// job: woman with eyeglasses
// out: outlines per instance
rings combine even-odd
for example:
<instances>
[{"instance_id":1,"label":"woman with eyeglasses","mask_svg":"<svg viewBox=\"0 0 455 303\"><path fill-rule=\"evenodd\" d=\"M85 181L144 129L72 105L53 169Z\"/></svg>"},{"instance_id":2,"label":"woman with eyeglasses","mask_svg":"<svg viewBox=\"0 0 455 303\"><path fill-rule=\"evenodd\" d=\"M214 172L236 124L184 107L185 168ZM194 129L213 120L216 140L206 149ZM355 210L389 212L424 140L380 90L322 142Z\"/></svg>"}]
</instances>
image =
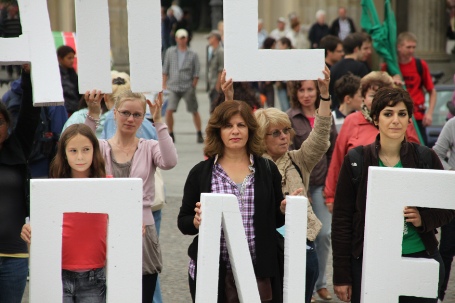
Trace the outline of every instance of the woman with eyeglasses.
<instances>
[{"instance_id":1,"label":"woman with eyeglasses","mask_svg":"<svg viewBox=\"0 0 455 303\"><path fill-rule=\"evenodd\" d=\"M125 90L115 96L114 117L117 129L113 137L107 140L99 139L101 152L105 160L106 174L116 178L141 178L143 182L143 244L142 259L143 263L142 270L143 277L142 284L142 302L151 303L153 296L158 275L162 267L161 253L151 207L155 194L155 171L157 167L164 170L172 169L177 163L177 153L173 141L170 136L166 125L162 120L161 114L162 100L162 92L153 103L142 94L134 93L129 90ZM88 112L85 123L95 130L99 122L101 110L100 102L103 95L100 91L93 91L87 96ZM137 138L136 134L144 119L147 103L153 116L159 140Z\"/></svg>"},{"instance_id":2,"label":"woman with eyeglasses","mask_svg":"<svg viewBox=\"0 0 455 303\"><path fill-rule=\"evenodd\" d=\"M259 125L259 133L264 143L264 152L263 157L274 161L280 171L282 178L282 191L284 195L288 194L298 188L303 188L302 195L307 197L310 186L310 175L314 167L326 153L330 145L330 138L332 119L330 114L330 100L328 90L330 79L330 72L327 67L324 72L324 79L320 79L316 82L322 97L329 100L329 101L322 101L319 109L314 111L314 127L307 136L306 140L300 143L297 149L289 151L295 132L291 126L291 122L287 114L275 108L261 109L254 112ZM311 299L319 272L318 263L318 257L315 250L314 242L320 230L322 225L320 221L313 211L312 205L308 202L307 250L306 288L305 302L310 303ZM307 81L312 85L315 81Z\"/></svg>"},{"instance_id":3,"label":"woman with eyeglasses","mask_svg":"<svg viewBox=\"0 0 455 303\"><path fill-rule=\"evenodd\" d=\"M331 224L331 214L327 208L322 193L326 177L337 135L335 123L332 122L329 137L330 148L324 150L325 154L319 156L317 164L311 166L309 183L306 184L307 193L317 218L322 222L322 228L315 240L315 249L318 257L319 265L319 276L317 280L315 289L322 300L329 300L332 298L327 289L326 272L326 268L330 250ZM292 83L291 98L291 108L286 112L291 122L292 127L295 132L292 142L291 149L298 149L309 139L313 130L316 130L316 117L320 118L325 115L325 110L329 109L331 99L327 88L330 81L323 82L314 80L305 80ZM326 68L326 79L329 77Z\"/></svg>"}]
</instances>

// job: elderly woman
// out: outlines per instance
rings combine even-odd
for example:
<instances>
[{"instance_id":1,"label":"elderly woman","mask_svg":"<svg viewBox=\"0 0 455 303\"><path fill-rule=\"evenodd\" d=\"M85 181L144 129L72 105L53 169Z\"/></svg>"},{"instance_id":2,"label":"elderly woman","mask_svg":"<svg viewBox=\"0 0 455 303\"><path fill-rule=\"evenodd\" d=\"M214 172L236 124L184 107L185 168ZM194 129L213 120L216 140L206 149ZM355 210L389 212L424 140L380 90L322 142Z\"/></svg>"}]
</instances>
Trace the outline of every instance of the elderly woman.
<instances>
[{"instance_id":1,"label":"elderly woman","mask_svg":"<svg viewBox=\"0 0 455 303\"><path fill-rule=\"evenodd\" d=\"M172 140L168 133L166 124L161 120L162 92L153 105L143 94L134 93L129 90L125 90L116 96L114 108L114 117L117 127L114 136L108 140L99 139L101 152L105 160L106 168L106 174L118 178L141 178L143 182L143 224L145 232L143 240L143 267L142 302L151 303L153 296L157 277L162 267L161 254L154 220L151 207L154 200L155 192L154 174L157 167L166 170L173 168L177 163L177 153ZM93 91L87 98L89 109L85 123L95 130L100 118L101 108L100 103L103 93ZM149 140L137 138L137 132L144 119L147 103L154 118L159 140Z\"/></svg>"},{"instance_id":2,"label":"elderly woman","mask_svg":"<svg viewBox=\"0 0 455 303\"><path fill-rule=\"evenodd\" d=\"M322 98L321 104L319 108L316 112L316 117L314 127L306 140L302 142L298 149L288 151L294 132L291 126L291 122L287 114L275 108L262 109L256 110L255 115L260 127L260 134L264 141L265 149L263 157L274 161L280 171L282 178L282 193L286 194L293 191L298 188L303 188L302 195L307 196L309 190L310 176L312 170L325 154L330 145L329 141L332 121L330 109L330 100L325 102ZM306 292L305 302L310 302L319 272L318 265L318 259L315 250L314 242L321 228L321 223L314 213L310 202L308 206L307 251ZM329 99L328 88L330 77L328 68L324 71L325 79L318 79L318 85L321 92L321 97L325 99Z\"/></svg>"},{"instance_id":3,"label":"elderly woman","mask_svg":"<svg viewBox=\"0 0 455 303\"><path fill-rule=\"evenodd\" d=\"M371 106L370 117L379 132L374 143L364 146L360 146L349 152L342 164L336 192L333 213L333 224L334 228L332 232L333 258L333 280L335 293L342 302L360 303L362 272L362 261L368 174L369 166L401 168L419 168L444 169L436 153L426 147L409 142L404 138L413 112L413 103L408 93L400 88L382 88L376 92ZM438 249L438 243L435 236L435 229L449 222L454 218L455 211L449 210L415 207L411 206L404 207L403 216L404 227L403 231L402 252L403 257L434 259L440 263L440 285L444 277L444 268ZM437 303L436 293L433 299L400 296L399 303ZM350 155L355 152L363 156L357 161L362 161L361 169L356 176L352 168Z\"/></svg>"},{"instance_id":4,"label":"elderly woman","mask_svg":"<svg viewBox=\"0 0 455 303\"><path fill-rule=\"evenodd\" d=\"M258 282L258 288L262 302L282 302L282 286L280 282L277 250L276 229L284 224L285 203L281 189L281 176L276 166L272 161L262 158L261 139L258 134L258 125L252 113L251 107L244 102L230 100L224 102L215 108L206 128L206 136L204 152L208 159L199 163L190 171L185 184L182 204L178 217L178 227L184 235L197 235L201 221L204 217L200 209L200 199L201 193L219 193L234 194L240 202L239 206L242 217L255 274ZM218 298L218 302L238 302L238 297L230 262L224 234L222 232ZM189 283L192 299L195 300L197 267L198 237L196 236L188 250L190 259L189 272ZM300 193L301 189L294 193Z\"/></svg>"},{"instance_id":5,"label":"elderly woman","mask_svg":"<svg viewBox=\"0 0 455 303\"><path fill-rule=\"evenodd\" d=\"M11 118L4 104L0 102L0 222L0 302L20 303L25 289L28 270L28 251L26 243L20 239L21 228L29 211L28 190L29 190L27 160L32 148L35 131L40 119L40 107L33 107L30 75L27 66L23 66L28 72L22 72L22 86L23 90L22 103L15 129L10 134Z\"/></svg>"}]
</instances>

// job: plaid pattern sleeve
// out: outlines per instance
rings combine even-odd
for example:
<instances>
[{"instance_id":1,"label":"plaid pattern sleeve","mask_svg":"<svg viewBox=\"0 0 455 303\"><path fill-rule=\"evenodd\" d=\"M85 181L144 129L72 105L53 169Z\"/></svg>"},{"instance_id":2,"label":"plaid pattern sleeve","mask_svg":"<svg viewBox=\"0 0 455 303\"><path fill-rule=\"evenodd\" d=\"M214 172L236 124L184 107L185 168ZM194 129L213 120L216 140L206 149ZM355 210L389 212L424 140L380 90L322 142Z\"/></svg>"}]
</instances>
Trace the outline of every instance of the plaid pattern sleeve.
<instances>
[{"instance_id":1,"label":"plaid pattern sleeve","mask_svg":"<svg viewBox=\"0 0 455 303\"><path fill-rule=\"evenodd\" d=\"M254 208L254 177L253 156L250 156L250 164L249 168L251 173L246 177L241 185L238 185L232 181L220 165L216 161L213 168L211 192L216 193L220 193L233 194L237 197L247 240L251 257L254 264L256 260L255 240L255 233L253 224ZM227 263L227 268L231 269L226 241L223 230L221 230L220 247L221 259ZM194 280L196 264L194 260L190 260L189 269L189 274Z\"/></svg>"},{"instance_id":2,"label":"plaid pattern sleeve","mask_svg":"<svg viewBox=\"0 0 455 303\"><path fill-rule=\"evenodd\" d=\"M167 89L168 89L174 92L185 92L193 88L193 79L199 77L200 67L198 56L196 53L189 49L184 52L185 59L184 57L183 65L179 69L178 58L178 51L177 47L170 47L166 52L163 67L163 74L168 75L167 85Z\"/></svg>"}]
</instances>

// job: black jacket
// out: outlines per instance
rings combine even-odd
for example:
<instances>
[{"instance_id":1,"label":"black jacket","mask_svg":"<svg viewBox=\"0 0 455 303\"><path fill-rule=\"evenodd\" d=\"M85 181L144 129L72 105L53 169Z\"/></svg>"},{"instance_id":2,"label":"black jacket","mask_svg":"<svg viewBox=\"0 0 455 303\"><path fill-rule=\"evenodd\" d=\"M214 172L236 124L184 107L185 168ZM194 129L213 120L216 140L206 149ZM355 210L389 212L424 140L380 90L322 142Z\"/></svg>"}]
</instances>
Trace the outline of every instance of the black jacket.
<instances>
[{"instance_id":1,"label":"black jacket","mask_svg":"<svg viewBox=\"0 0 455 303\"><path fill-rule=\"evenodd\" d=\"M368 173L369 166L379 166L379 159L378 154L380 147L379 134L375 142L369 145L364 146L363 157L363 165L357 192L355 190L356 187L352 180L353 176L349 155L346 155L342 166L340 172L335 195L332 223L333 273L333 279L334 285L343 285L352 284L351 271L351 257L360 258L363 253L365 219ZM438 242L435 236L435 229L450 222L454 217L455 211L451 210L428 208L418 208L422 221L422 225L417 230L428 253L431 254L437 250ZM400 152L400 159L404 168L419 168L419 158L412 143L403 141ZM438 157L434 151L430 149L432 161L432 168L442 170L443 167Z\"/></svg>"},{"instance_id":2,"label":"black jacket","mask_svg":"<svg viewBox=\"0 0 455 303\"><path fill-rule=\"evenodd\" d=\"M330 34L338 37L338 36L340 29L339 18L336 18L331 25L330 30ZM351 30L351 34L352 33L356 32L355 26L353 21L351 18L347 17L347 19L350 25Z\"/></svg>"},{"instance_id":3,"label":"black jacket","mask_svg":"<svg viewBox=\"0 0 455 303\"><path fill-rule=\"evenodd\" d=\"M26 244L20 237L21 229L29 212L29 175L28 171L27 160L32 148L35 131L40 119L40 107L33 107L30 74L22 74L22 86L23 90L22 103L16 127L9 137L4 141L3 146L0 151L0 180L2 189L0 193L0 207L2 211L0 213L0 253L10 254L19 253L27 253L27 248Z\"/></svg>"},{"instance_id":4,"label":"black jacket","mask_svg":"<svg viewBox=\"0 0 455 303\"><path fill-rule=\"evenodd\" d=\"M254 220L256 256L256 264L254 268L257 277L271 277L272 283L274 302L280 302L282 289L278 277L279 273L278 266L276 228L281 227L284 223L284 216L280 210L280 204L283 199L281 188L281 175L273 162L260 157L254 157L255 176L254 191L254 205L255 209ZM183 234L188 235L196 235L198 231L193 224L195 203L200 201L200 197L201 193L211 193L211 183L214 158L211 158L198 164L190 171L185 184L182 205L178 217L178 227ZM193 241L188 250L188 256L197 262L198 237L196 236ZM219 299L223 298L224 294L223 283L219 283ZM224 276L225 268L220 266L220 281L224 282ZM266 161L269 162L270 170L267 168Z\"/></svg>"}]
</instances>

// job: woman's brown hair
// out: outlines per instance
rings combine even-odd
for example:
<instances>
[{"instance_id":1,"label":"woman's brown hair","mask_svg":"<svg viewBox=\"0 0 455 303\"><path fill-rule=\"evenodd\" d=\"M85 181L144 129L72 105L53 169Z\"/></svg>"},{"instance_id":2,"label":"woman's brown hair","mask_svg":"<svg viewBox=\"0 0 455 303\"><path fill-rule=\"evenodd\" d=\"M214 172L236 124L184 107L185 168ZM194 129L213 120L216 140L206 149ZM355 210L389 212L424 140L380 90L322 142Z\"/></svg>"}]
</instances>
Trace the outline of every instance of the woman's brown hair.
<instances>
[{"instance_id":1,"label":"woman's brown hair","mask_svg":"<svg viewBox=\"0 0 455 303\"><path fill-rule=\"evenodd\" d=\"M69 140L79 134L89 139L93 146L93 156L89 177L92 178L102 178L106 177L105 168L105 163L100 151L99 143L93 131L86 124L74 124L65 129L65 130L62 134L59 141L56 155L52 161L50 167L50 171L49 178L71 178L71 168L68 163L66 156L66 147Z\"/></svg>"},{"instance_id":2,"label":"woman's brown hair","mask_svg":"<svg viewBox=\"0 0 455 303\"><path fill-rule=\"evenodd\" d=\"M317 109L319 108L320 100L320 92L317 80L303 80L301 81L295 81L291 82L291 96L290 101L292 109L293 108L298 108L302 107L298 99L297 94L298 91L301 87L303 82L306 81L313 81L317 92L315 104L315 108Z\"/></svg>"},{"instance_id":3,"label":"woman's brown hair","mask_svg":"<svg viewBox=\"0 0 455 303\"><path fill-rule=\"evenodd\" d=\"M258 133L258 124L252 112L251 108L247 103L240 101L225 101L216 107L209 120L206 130L206 137L204 150L204 154L208 157L213 157L216 155L222 156L224 152L224 144L221 138L221 128L225 127L228 124L232 117L238 114L243 118L248 128L248 140L246 146L246 150L248 154L252 154L256 156L262 155L262 146L261 148L262 141Z\"/></svg>"}]
</instances>

